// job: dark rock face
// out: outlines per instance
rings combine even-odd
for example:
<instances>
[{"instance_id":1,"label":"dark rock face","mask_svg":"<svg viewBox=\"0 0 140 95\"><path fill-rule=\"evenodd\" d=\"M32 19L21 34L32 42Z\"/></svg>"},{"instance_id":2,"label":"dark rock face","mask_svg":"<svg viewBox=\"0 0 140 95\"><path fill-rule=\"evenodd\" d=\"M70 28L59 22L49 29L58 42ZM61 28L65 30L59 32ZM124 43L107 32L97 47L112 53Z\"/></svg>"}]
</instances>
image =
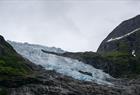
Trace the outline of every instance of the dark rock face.
<instances>
[{"instance_id":1,"label":"dark rock face","mask_svg":"<svg viewBox=\"0 0 140 95\"><path fill-rule=\"evenodd\" d=\"M2 45L4 42L5 41L3 37L1 35L0 37L0 44L1 42L0 49L0 57L3 53L4 55L4 47L3 49Z\"/></svg>"},{"instance_id":2,"label":"dark rock face","mask_svg":"<svg viewBox=\"0 0 140 95\"><path fill-rule=\"evenodd\" d=\"M119 40L108 42L107 41L112 38L115 38L120 37L131 32L136 29L140 28L140 15L139 15L135 17L130 19L123 22L112 31L103 41L99 47L97 51L97 53L103 54L108 53L114 51L120 51L122 52L124 50L130 53L131 52L133 51L131 50L137 50L135 51L139 54L140 45L139 41L140 43L140 33L139 33L140 31L137 31L137 32L130 35Z\"/></svg>"},{"instance_id":3,"label":"dark rock face","mask_svg":"<svg viewBox=\"0 0 140 95\"><path fill-rule=\"evenodd\" d=\"M4 41L4 39L1 35L0 37L0 43L3 43Z\"/></svg>"},{"instance_id":4,"label":"dark rock face","mask_svg":"<svg viewBox=\"0 0 140 95\"><path fill-rule=\"evenodd\" d=\"M136 56L139 56L140 52L140 42L139 44L140 40L140 30L139 30L134 33L128 36L118 40L109 42L103 42L100 46L98 50L98 53L103 54L103 55L106 54L113 52L115 52L118 51L116 52L126 53L130 55L132 55L133 50L134 51Z\"/></svg>"}]
</instances>

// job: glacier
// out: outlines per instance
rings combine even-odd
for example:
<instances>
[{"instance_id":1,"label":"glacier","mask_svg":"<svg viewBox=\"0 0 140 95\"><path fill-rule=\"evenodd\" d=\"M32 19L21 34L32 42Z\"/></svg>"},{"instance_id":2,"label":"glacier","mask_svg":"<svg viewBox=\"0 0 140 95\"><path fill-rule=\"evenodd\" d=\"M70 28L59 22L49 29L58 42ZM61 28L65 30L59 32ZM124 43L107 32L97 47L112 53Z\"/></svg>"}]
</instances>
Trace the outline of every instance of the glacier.
<instances>
[{"instance_id":1,"label":"glacier","mask_svg":"<svg viewBox=\"0 0 140 95\"><path fill-rule=\"evenodd\" d=\"M109 39L108 41L107 39L107 42L111 42L114 41L119 40L128 36L140 30L140 28L138 28L136 29L131 32L119 37Z\"/></svg>"},{"instance_id":2,"label":"glacier","mask_svg":"<svg viewBox=\"0 0 140 95\"><path fill-rule=\"evenodd\" d=\"M28 59L32 62L38 65L44 66L43 67L47 70L54 70L59 73L64 75L69 76L75 79L83 81L93 81L99 84L102 84L113 85L112 83L107 80L114 79L110 75L106 73L101 70L97 69L90 65L84 63L75 59L68 58L46 53L45 54L42 50L54 52L60 53L64 53L66 51L64 51L59 48L45 47L45 46L29 44L27 43L22 43L10 41L7 42L12 45L15 50L24 57Z\"/></svg>"}]
</instances>

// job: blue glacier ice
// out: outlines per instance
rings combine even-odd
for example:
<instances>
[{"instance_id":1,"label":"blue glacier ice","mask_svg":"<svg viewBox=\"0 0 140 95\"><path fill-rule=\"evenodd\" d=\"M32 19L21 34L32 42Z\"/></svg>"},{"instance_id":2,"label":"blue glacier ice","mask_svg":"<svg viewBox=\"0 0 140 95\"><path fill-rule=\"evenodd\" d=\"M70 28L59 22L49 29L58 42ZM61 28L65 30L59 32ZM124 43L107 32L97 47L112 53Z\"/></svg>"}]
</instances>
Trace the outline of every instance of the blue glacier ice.
<instances>
[{"instance_id":1,"label":"blue glacier ice","mask_svg":"<svg viewBox=\"0 0 140 95\"><path fill-rule=\"evenodd\" d=\"M72 77L79 80L86 81L93 81L99 84L111 84L109 85L113 84L107 81L107 80L113 78L108 74L106 73L101 70L97 69L90 65L89 65L77 60L65 57L63 57L55 55L42 52L42 49L46 51L48 51L60 53L64 53L66 51L61 50L60 48L48 47L39 45L35 45L31 44L23 43L8 41L13 47L16 51L24 57L28 59L32 62L39 65L43 66L46 70L54 70L59 73ZM92 75L84 74L86 73L82 73L79 71L86 72L87 72L91 74Z\"/></svg>"}]
</instances>

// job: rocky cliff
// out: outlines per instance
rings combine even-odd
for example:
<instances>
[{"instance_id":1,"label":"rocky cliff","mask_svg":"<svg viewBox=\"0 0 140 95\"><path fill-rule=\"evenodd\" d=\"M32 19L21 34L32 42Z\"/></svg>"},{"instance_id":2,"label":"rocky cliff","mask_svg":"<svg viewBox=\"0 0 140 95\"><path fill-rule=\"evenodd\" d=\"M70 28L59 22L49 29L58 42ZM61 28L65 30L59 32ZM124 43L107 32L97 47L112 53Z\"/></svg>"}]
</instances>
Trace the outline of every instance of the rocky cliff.
<instances>
[{"instance_id":1,"label":"rocky cliff","mask_svg":"<svg viewBox=\"0 0 140 95\"><path fill-rule=\"evenodd\" d=\"M130 19L123 22L112 31L103 41L99 47L97 51L97 53L101 54L104 57L110 60L114 64L114 68L115 66L117 72L114 74L118 77L128 77L126 76L132 77L136 76L140 74L140 64L139 60L140 56L139 53L140 55L140 15L139 15L135 17Z\"/></svg>"},{"instance_id":2,"label":"rocky cliff","mask_svg":"<svg viewBox=\"0 0 140 95\"><path fill-rule=\"evenodd\" d=\"M114 29L103 41L99 47L97 51L97 53L101 54L105 54L109 53L108 54L112 52L118 52L127 53L132 55L132 52L134 57L135 56L137 55L138 57L140 53L140 42L139 44L140 40L140 15L139 15L135 17L130 19L123 22ZM134 56L134 52L135 54Z\"/></svg>"}]
</instances>

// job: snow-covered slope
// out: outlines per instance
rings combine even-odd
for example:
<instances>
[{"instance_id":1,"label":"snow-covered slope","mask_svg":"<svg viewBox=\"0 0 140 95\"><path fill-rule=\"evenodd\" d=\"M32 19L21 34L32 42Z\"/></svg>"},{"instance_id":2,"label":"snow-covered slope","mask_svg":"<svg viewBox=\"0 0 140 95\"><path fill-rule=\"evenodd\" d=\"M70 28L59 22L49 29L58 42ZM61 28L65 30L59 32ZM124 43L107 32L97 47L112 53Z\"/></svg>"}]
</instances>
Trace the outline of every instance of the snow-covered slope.
<instances>
[{"instance_id":1,"label":"snow-covered slope","mask_svg":"<svg viewBox=\"0 0 140 95\"><path fill-rule=\"evenodd\" d=\"M112 84L106 80L113 78L111 76L98 69L96 69L93 67L77 60L69 58L59 56L55 55L49 54L42 52L42 49L46 51L51 51L59 53L63 53L64 51L60 49L59 50L55 48L51 48L38 45L34 45L25 43L19 43L8 41L14 48L16 51L24 57L28 59L32 62L36 64L42 65L44 67L48 70L55 70L55 71L64 75L70 76L76 79L86 81L94 81L99 84Z\"/></svg>"}]
</instances>

